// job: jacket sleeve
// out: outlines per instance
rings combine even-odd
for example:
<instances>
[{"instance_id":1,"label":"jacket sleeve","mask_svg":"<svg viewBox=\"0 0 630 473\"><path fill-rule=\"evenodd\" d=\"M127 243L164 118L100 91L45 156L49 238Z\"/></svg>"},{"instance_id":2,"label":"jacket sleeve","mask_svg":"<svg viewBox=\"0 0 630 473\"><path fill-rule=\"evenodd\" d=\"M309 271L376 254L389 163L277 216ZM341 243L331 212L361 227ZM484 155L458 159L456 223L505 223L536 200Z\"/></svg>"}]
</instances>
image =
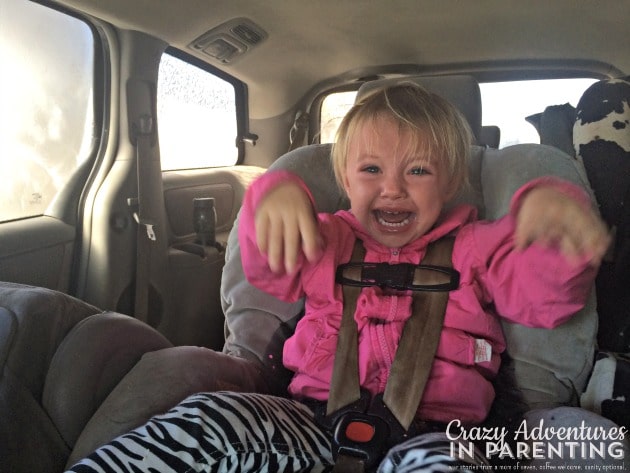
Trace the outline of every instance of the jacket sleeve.
<instances>
[{"instance_id":1,"label":"jacket sleeve","mask_svg":"<svg viewBox=\"0 0 630 473\"><path fill-rule=\"evenodd\" d=\"M532 181L521 188L513 197L508 215L494 222L480 222L466 228L473 236L468 240L474 246L469 253L475 261L470 261L485 293L484 297L488 303L493 303L498 314L511 321L532 327L552 328L565 322L583 307L591 292L597 271L589 262L587 257L569 260L555 248L546 248L535 243L523 250L517 250L514 245L516 215L526 193L538 185L552 186L575 199L582 205L591 206L589 196L580 188L566 181L547 177Z\"/></svg>"},{"instance_id":2,"label":"jacket sleeve","mask_svg":"<svg viewBox=\"0 0 630 473\"><path fill-rule=\"evenodd\" d=\"M256 243L255 222L255 213L260 202L267 193L281 183L292 181L301 186L315 208L312 195L302 180L297 176L287 171L271 171L265 173L252 183L245 194L239 218L238 233L242 264L245 276L250 283L259 289L284 301L294 302L304 296L301 281L301 268L305 260L303 256L298 257L298 271L292 274L282 273L273 273L269 267L266 255L260 252Z\"/></svg>"}]
</instances>

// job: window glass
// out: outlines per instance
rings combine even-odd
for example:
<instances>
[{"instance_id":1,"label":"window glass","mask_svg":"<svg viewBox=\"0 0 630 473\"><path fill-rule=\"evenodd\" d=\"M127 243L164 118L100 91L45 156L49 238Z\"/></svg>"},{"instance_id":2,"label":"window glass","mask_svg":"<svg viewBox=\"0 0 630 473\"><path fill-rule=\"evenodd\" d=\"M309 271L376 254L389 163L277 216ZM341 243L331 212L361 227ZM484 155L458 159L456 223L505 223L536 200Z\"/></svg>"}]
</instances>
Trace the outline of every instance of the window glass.
<instances>
[{"instance_id":1,"label":"window glass","mask_svg":"<svg viewBox=\"0 0 630 473\"><path fill-rule=\"evenodd\" d=\"M533 125L526 121L526 117L544 111L547 106L569 103L575 107L583 93L596 79L581 79L558 79L484 83L480 84L482 100L482 119L483 125L494 125L499 127L501 132L500 148L520 143L539 143L540 139L537 131Z\"/></svg>"},{"instance_id":2,"label":"window glass","mask_svg":"<svg viewBox=\"0 0 630 473\"><path fill-rule=\"evenodd\" d=\"M165 52L162 57L159 70L157 107L161 162L162 170L170 170L234 165L238 158L238 150L236 146L237 128L235 93L233 85L211 73Z\"/></svg>"},{"instance_id":3,"label":"window glass","mask_svg":"<svg viewBox=\"0 0 630 473\"><path fill-rule=\"evenodd\" d=\"M2 0L2 15L0 33L0 167L3 184L0 188L0 221L4 221L42 215L76 170L92 154L94 115L92 99L94 60L94 37L89 27L78 19L26 0Z\"/></svg>"},{"instance_id":4,"label":"window glass","mask_svg":"<svg viewBox=\"0 0 630 473\"><path fill-rule=\"evenodd\" d=\"M341 121L354 102L357 92L355 91L333 93L326 96L322 103L321 109L320 120L321 127L320 132L320 143L330 143L334 142L336 133Z\"/></svg>"},{"instance_id":5,"label":"window glass","mask_svg":"<svg viewBox=\"0 0 630 473\"><path fill-rule=\"evenodd\" d=\"M533 125L526 121L526 117L544 110L548 105L561 105L567 103L576 106L582 94L596 79L583 78L579 79L561 79L484 83L480 84L482 100L483 118L483 125L495 125L501 129L501 140L500 147L521 143L539 143L539 136ZM322 101L320 139L320 143L329 143L334 141L335 134L341 120L353 103L356 92L331 93Z\"/></svg>"}]
</instances>

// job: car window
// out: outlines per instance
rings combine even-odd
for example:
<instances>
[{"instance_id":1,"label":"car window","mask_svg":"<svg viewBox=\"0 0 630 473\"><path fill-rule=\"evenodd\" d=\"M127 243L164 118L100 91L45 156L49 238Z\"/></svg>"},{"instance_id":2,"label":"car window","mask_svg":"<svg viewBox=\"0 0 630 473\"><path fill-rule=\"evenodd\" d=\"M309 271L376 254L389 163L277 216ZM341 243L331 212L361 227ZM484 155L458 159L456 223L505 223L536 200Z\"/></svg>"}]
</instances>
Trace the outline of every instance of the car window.
<instances>
[{"instance_id":1,"label":"car window","mask_svg":"<svg viewBox=\"0 0 630 473\"><path fill-rule=\"evenodd\" d=\"M350 91L346 92L332 93L325 97L321 105L320 122L320 143L332 143L335 139L335 134L339 126L341 121L354 102L357 92L355 91Z\"/></svg>"},{"instance_id":2,"label":"car window","mask_svg":"<svg viewBox=\"0 0 630 473\"><path fill-rule=\"evenodd\" d=\"M480 85L482 100L482 125L497 125L501 131L500 148L521 143L539 143L540 139L537 131L533 125L526 121L526 117L544 111L547 106L554 105L561 105L569 103L575 107L583 93L597 79L587 78L561 79L482 83Z\"/></svg>"},{"instance_id":3,"label":"car window","mask_svg":"<svg viewBox=\"0 0 630 473\"><path fill-rule=\"evenodd\" d=\"M582 94L597 79L585 78L576 79L557 79L484 83L480 84L483 111L482 115L483 125L495 125L501 129L501 147L522 143L539 143L539 136L533 125L526 121L526 117L544 110L548 105L561 105L567 103L576 106ZM356 95L355 91L334 93L327 95L322 103L320 114L320 143L333 142L339 123L352 104Z\"/></svg>"},{"instance_id":4,"label":"car window","mask_svg":"<svg viewBox=\"0 0 630 473\"><path fill-rule=\"evenodd\" d=\"M3 184L0 188L0 221L5 221L42 215L68 182L73 174L92 154L95 121L93 108L94 58L95 39L91 30L83 21L39 4L24 0L2 0L2 15L0 33L0 134L0 173L3 177Z\"/></svg>"},{"instance_id":5,"label":"car window","mask_svg":"<svg viewBox=\"0 0 630 473\"><path fill-rule=\"evenodd\" d=\"M238 148L236 147L237 125L235 90L231 83L209 72L167 52L162 55L159 70L157 106L161 162L162 170L185 169L234 165L238 159Z\"/></svg>"}]
</instances>

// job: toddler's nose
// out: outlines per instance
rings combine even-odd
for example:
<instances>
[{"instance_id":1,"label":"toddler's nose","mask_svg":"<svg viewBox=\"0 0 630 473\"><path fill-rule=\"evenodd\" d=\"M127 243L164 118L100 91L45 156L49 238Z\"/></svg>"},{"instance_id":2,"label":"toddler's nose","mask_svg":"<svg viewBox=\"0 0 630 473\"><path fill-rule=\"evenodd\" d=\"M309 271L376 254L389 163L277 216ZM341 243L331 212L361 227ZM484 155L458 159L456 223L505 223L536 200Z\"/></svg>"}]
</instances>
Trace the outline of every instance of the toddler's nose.
<instances>
[{"instance_id":1,"label":"toddler's nose","mask_svg":"<svg viewBox=\"0 0 630 473\"><path fill-rule=\"evenodd\" d=\"M390 198L399 198L405 195L405 189L404 180L402 176L394 175L384 176L382 187L382 196Z\"/></svg>"}]
</instances>

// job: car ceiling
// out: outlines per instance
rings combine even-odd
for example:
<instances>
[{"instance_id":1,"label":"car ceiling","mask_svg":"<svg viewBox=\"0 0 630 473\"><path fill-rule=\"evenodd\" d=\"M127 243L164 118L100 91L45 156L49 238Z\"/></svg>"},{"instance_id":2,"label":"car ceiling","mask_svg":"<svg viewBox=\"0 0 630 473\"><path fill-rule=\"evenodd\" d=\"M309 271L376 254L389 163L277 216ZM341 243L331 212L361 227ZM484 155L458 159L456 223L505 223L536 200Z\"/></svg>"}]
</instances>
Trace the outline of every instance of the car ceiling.
<instances>
[{"instance_id":1,"label":"car ceiling","mask_svg":"<svg viewBox=\"0 0 630 473\"><path fill-rule=\"evenodd\" d=\"M630 1L624 0L352 0L142 0L60 0L62 4L103 19L121 28L141 31L160 38L175 47L194 54L245 82L249 89L251 117L264 118L280 114L305 97L309 98L319 91L363 76L397 70L386 65L409 65L398 69L432 72L530 70L572 69L610 76L629 74L630 69L630 27ZM222 64L188 47L194 40L221 24L238 17L245 18L264 30L268 37L230 64Z\"/></svg>"}]
</instances>

